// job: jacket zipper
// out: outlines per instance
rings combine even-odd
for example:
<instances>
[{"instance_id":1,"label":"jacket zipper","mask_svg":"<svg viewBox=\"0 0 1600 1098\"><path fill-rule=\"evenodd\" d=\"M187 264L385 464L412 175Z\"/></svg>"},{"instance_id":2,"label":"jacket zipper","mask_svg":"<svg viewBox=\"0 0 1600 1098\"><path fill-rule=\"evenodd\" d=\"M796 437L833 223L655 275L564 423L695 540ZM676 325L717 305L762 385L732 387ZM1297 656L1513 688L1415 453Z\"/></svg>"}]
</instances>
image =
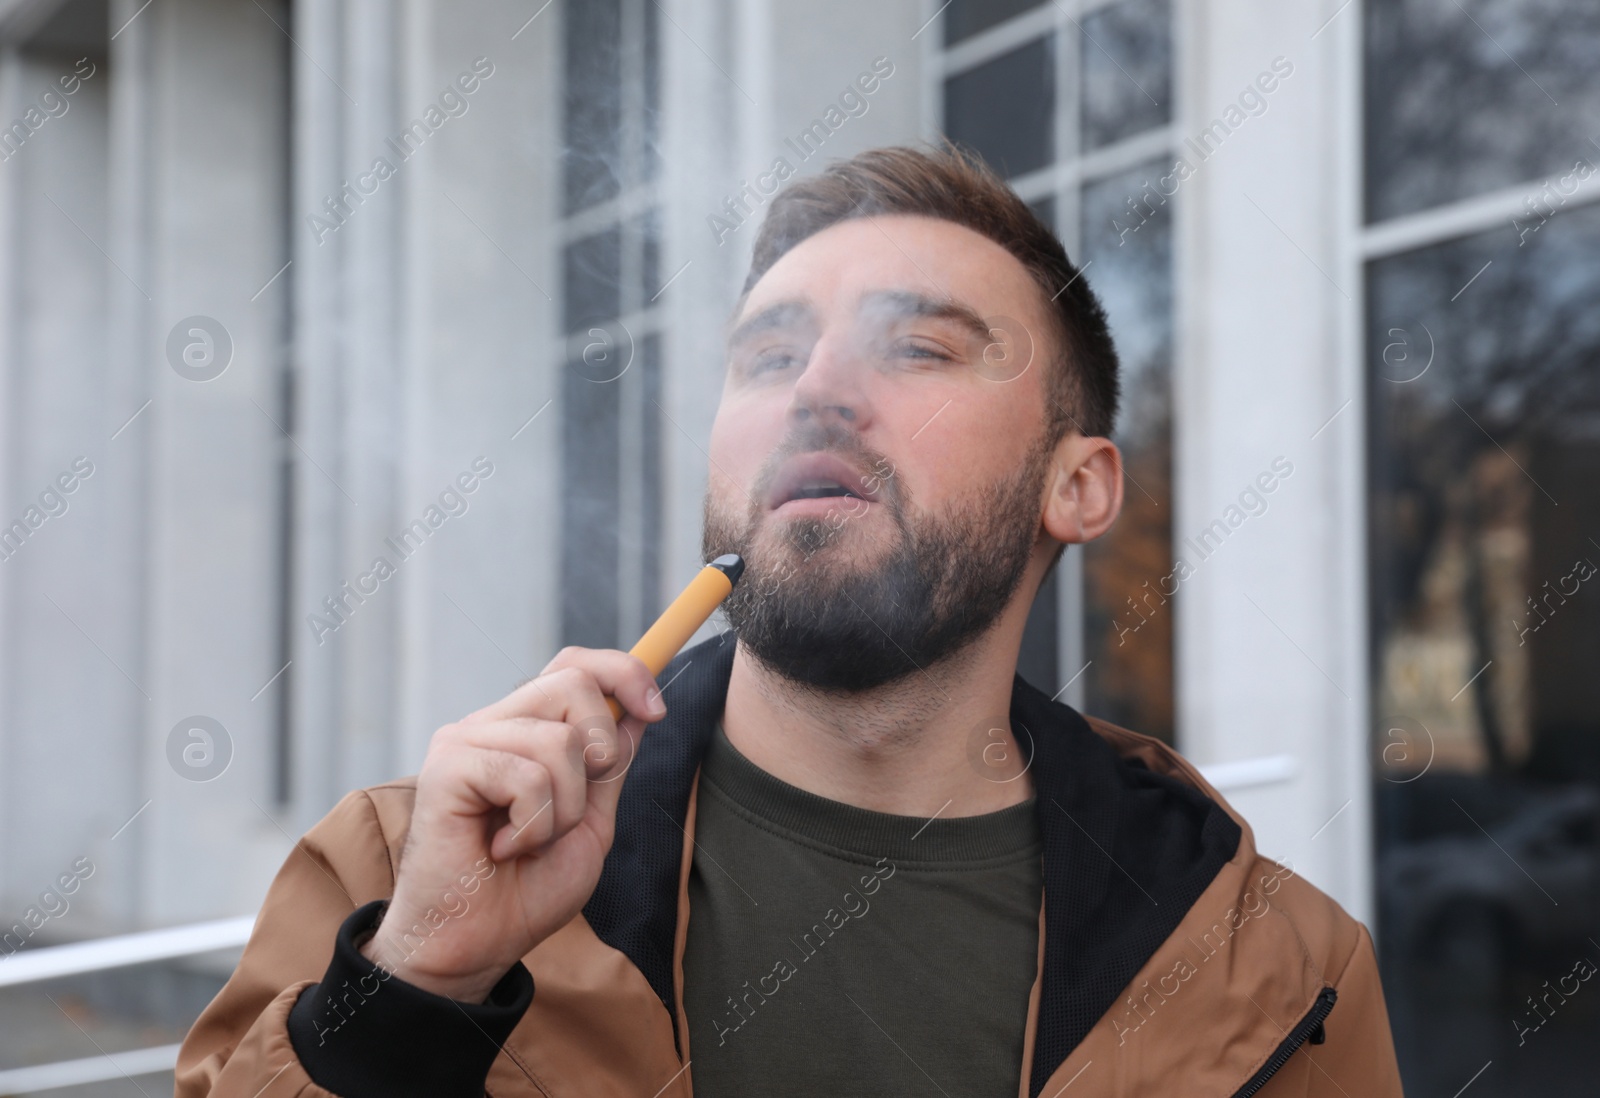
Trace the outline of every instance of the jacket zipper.
<instances>
[{"instance_id":1,"label":"jacket zipper","mask_svg":"<svg viewBox=\"0 0 1600 1098\"><path fill-rule=\"evenodd\" d=\"M1321 1044L1325 1038L1323 1023L1333 1008L1337 997L1337 991L1331 987L1325 987L1306 1016L1294 1027L1257 1074L1235 1093L1234 1098L1250 1098L1258 1093L1299 1048L1309 1040L1312 1044Z\"/></svg>"}]
</instances>

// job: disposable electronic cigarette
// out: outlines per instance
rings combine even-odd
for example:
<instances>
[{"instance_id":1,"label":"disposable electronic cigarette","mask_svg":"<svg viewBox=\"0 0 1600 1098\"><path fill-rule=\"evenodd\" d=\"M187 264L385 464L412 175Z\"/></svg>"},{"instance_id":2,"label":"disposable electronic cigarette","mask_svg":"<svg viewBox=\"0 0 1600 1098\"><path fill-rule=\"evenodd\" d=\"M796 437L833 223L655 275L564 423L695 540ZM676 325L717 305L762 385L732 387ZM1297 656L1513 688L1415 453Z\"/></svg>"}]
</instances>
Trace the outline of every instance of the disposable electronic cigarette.
<instances>
[{"instance_id":1,"label":"disposable electronic cigarette","mask_svg":"<svg viewBox=\"0 0 1600 1098\"><path fill-rule=\"evenodd\" d=\"M650 667L652 675L658 675L731 592L744 570L743 558L735 554L727 554L712 561L698 573L629 651ZM606 698L613 717L619 719L623 716L623 706L613 698Z\"/></svg>"}]
</instances>

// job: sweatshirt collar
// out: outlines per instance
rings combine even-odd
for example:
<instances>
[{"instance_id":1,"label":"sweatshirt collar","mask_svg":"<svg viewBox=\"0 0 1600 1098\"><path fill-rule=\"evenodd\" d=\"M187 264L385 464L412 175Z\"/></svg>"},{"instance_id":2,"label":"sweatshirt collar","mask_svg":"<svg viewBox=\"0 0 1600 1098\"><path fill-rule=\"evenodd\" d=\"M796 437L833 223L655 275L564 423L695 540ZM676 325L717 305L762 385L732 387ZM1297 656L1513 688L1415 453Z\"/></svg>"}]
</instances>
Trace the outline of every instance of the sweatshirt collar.
<instances>
[{"instance_id":1,"label":"sweatshirt collar","mask_svg":"<svg viewBox=\"0 0 1600 1098\"><path fill-rule=\"evenodd\" d=\"M784 781L762 769L735 748L718 721L702 765L700 784L713 787L742 815L816 850L870 864L884 856L897 865L958 869L994 865L1041 853L1033 799L993 811L970 816L924 818L866 809L815 794Z\"/></svg>"}]
</instances>

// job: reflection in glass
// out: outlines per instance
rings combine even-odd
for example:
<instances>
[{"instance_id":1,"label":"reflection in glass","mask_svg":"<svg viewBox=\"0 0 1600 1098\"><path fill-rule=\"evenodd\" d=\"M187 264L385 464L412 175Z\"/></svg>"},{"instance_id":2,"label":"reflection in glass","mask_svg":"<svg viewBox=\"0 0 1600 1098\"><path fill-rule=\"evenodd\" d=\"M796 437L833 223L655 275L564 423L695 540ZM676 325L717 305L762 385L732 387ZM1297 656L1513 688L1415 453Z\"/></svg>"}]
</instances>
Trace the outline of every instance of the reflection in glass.
<instances>
[{"instance_id":1,"label":"reflection in glass","mask_svg":"<svg viewBox=\"0 0 1600 1098\"><path fill-rule=\"evenodd\" d=\"M1054 78L1051 38L1042 38L946 80L944 92L944 130L950 138L977 151L1001 176L1015 177L1049 164L1053 156Z\"/></svg>"},{"instance_id":2,"label":"reflection in glass","mask_svg":"<svg viewBox=\"0 0 1600 1098\"><path fill-rule=\"evenodd\" d=\"M1558 990L1583 960L1600 967L1600 576L1600 208L1558 214L1522 243L1512 226L1374 262L1369 268L1367 344L1371 459L1370 513L1379 927L1385 983L1408 1094L1450 1096L1490 1059L1494 1063L1472 1087L1475 1095L1593 1094L1592 1037L1600 1028L1600 981L1584 982L1575 996Z\"/></svg>"},{"instance_id":3,"label":"reflection in glass","mask_svg":"<svg viewBox=\"0 0 1600 1098\"><path fill-rule=\"evenodd\" d=\"M1080 47L1083 115L1083 144L1086 152L1167 123L1171 117L1172 36L1169 0L1120 0L1081 19Z\"/></svg>"},{"instance_id":4,"label":"reflection in glass","mask_svg":"<svg viewBox=\"0 0 1600 1098\"><path fill-rule=\"evenodd\" d=\"M1367 0L1364 13L1365 67L1366 217L1377 221L1519 183L1535 182L1570 171L1580 159L1600 164L1600 153L1589 140L1600 112L1600 82L1593 77L1600 52L1600 6L1589 0L1503 0L1497 3L1450 0Z\"/></svg>"},{"instance_id":5,"label":"reflection in glass","mask_svg":"<svg viewBox=\"0 0 1600 1098\"><path fill-rule=\"evenodd\" d=\"M1172 592L1171 440L1172 280L1171 206L1151 185L1171 166L1164 162L1151 162L1083 189L1081 263L1107 310L1122 364L1123 406L1114 436L1125 457L1125 508L1110 533L1084 548L1086 657L1093 662L1086 675L1087 710L1114 722L1171 741L1173 734L1173 602L1162 591Z\"/></svg>"}]
</instances>

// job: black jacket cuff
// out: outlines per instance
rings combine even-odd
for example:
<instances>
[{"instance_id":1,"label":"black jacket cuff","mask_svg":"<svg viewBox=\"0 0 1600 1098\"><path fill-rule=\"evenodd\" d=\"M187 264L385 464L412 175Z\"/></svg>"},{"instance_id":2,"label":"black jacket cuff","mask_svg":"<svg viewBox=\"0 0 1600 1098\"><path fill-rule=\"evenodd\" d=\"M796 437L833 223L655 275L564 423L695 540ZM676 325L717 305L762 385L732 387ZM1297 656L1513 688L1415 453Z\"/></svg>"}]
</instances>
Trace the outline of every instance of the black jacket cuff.
<instances>
[{"instance_id":1,"label":"black jacket cuff","mask_svg":"<svg viewBox=\"0 0 1600 1098\"><path fill-rule=\"evenodd\" d=\"M308 986L297 999L287 1020L291 1043L306 1072L320 1086L346 1098L391 1098L409 1095L450 1098L482 1098L489 1069L533 999L533 976L520 961L497 983L484 1004L461 1002L428 992L387 972L360 953L356 942L377 925L389 901L380 899L361 906L344 921L337 933L333 957L320 984Z\"/></svg>"}]
</instances>

